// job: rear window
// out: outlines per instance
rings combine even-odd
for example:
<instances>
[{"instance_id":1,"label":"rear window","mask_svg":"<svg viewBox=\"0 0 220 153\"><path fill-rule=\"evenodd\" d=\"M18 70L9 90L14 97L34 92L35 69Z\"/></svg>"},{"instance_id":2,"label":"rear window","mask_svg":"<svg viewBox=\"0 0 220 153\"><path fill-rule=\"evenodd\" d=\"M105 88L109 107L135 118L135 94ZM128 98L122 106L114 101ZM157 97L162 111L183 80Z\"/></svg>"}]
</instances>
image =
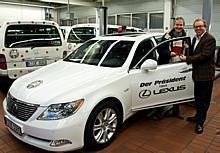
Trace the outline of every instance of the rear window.
<instances>
[{"instance_id":1,"label":"rear window","mask_svg":"<svg viewBox=\"0 0 220 153\"><path fill-rule=\"evenodd\" d=\"M49 25L34 25L26 24L28 25L23 24L21 25L11 25L7 27L5 35L5 47L7 48L11 48L34 47L44 47L57 46L61 46L62 44L61 38L58 30L55 26Z\"/></svg>"},{"instance_id":2,"label":"rear window","mask_svg":"<svg viewBox=\"0 0 220 153\"><path fill-rule=\"evenodd\" d=\"M70 43L81 43L86 41L90 39L95 37L95 31L94 27L80 27L76 28L72 28L72 30L71 30L69 35L68 38L67 42Z\"/></svg>"}]
</instances>

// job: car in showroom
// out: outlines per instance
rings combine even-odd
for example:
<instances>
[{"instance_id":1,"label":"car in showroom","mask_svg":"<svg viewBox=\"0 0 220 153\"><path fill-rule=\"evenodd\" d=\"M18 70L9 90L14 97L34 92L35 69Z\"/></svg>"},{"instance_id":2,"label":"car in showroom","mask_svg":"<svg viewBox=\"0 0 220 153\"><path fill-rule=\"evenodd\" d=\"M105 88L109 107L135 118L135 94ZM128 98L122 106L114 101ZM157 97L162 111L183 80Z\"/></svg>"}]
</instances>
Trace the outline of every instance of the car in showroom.
<instances>
[{"instance_id":1,"label":"car in showroom","mask_svg":"<svg viewBox=\"0 0 220 153\"><path fill-rule=\"evenodd\" d=\"M88 40L95 37L100 36L100 33L99 24L96 24L91 23L87 24L78 24L74 25L69 28L68 29L66 33L65 40L67 42L67 46L66 51L69 52L73 51L74 50L82 44ZM112 25L108 24L107 27L107 34L113 34L118 33L118 29L122 26L120 25ZM135 27L126 26L126 31L129 32L144 32L142 29ZM61 28L63 28L62 26Z\"/></svg>"},{"instance_id":2,"label":"car in showroom","mask_svg":"<svg viewBox=\"0 0 220 153\"><path fill-rule=\"evenodd\" d=\"M183 39L188 39L188 37L177 38L157 44L162 35L159 33L130 33L120 36L114 35L97 37L87 41L64 59L41 68L33 72L18 78L12 85L3 103L4 117L5 123L9 130L15 137L28 144L50 151L65 151L76 150L85 147L91 149L100 149L110 144L114 139L120 127L126 119L140 110L194 101L193 83L191 75L192 67L184 62L180 62L158 65L159 56L158 52L161 46L172 41Z\"/></svg>"}]
</instances>

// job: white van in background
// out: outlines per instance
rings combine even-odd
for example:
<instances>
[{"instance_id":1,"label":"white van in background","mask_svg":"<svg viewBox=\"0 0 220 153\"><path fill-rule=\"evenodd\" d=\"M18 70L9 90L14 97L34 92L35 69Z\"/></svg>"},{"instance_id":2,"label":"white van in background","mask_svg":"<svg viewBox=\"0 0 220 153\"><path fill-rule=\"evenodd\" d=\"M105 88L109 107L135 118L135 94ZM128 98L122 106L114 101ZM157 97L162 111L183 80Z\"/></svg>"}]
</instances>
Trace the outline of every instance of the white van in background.
<instances>
[{"instance_id":1,"label":"white van in background","mask_svg":"<svg viewBox=\"0 0 220 153\"><path fill-rule=\"evenodd\" d=\"M6 22L1 26L0 31L1 36L0 39L0 77L7 77L11 79L15 79L23 75L33 71L41 67L57 61L63 58L66 54L65 47L66 49L66 44L64 38L60 29L59 28L58 24L52 21L14 21L10 22Z\"/></svg>"},{"instance_id":2,"label":"white van in background","mask_svg":"<svg viewBox=\"0 0 220 153\"><path fill-rule=\"evenodd\" d=\"M69 31L69 33L65 36L65 40L67 43L67 51L70 52L74 50L84 42L88 40L97 36L99 36L99 25L97 24L75 24L77 25L73 25ZM118 28L122 26L119 25L107 25L107 33L109 34L118 33ZM127 26L126 28L126 32L144 32L143 30L139 28L131 27Z\"/></svg>"}]
</instances>

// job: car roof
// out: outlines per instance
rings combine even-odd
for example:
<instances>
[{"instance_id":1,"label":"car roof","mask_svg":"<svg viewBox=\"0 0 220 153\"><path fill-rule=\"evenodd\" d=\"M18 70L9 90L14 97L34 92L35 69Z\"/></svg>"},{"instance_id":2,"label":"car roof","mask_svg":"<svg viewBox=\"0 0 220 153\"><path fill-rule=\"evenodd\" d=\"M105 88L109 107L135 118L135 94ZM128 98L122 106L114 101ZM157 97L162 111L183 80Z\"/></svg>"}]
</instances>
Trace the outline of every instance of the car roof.
<instances>
[{"instance_id":1,"label":"car roof","mask_svg":"<svg viewBox=\"0 0 220 153\"><path fill-rule=\"evenodd\" d=\"M79 28L82 27L80 28L85 27L94 27L98 28L99 26L99 24L93 23L85 23L83 24L76 24L71 27L74 28ZM114 25L108 24L107 27L110 28L118 28L122 26L120 25ZM126 29L143 30L140 28L134 27L126 26Z\"/></svg>"},{"instance_id":2,"label":"car roof","mask_svg":"<svg viewBox=\"0 0 220 153\"><path fill-rule=\"evenodd\" d=\"M100 36L92 39L96 40L126 40L133 41L140 40L153 37L158 37L163 35L163 33L149 32L127 32L123 33L119 33L102 36Z\"/></svg>"},{"instance_id":3,"label":"car roof","mask_svg":"<svg viewBox=\"0 0 220 153\"><path fill-rule=\"evenodd\" d=\"M58 26L58 24L57 23L53 21L41 20L16 20L12 21L6 21L5 20L4 25L12 25L27 24L37 24L38 26L38 24L42 25L46 24L44 25L54 25Z\"/></svg>"}]
</instances>

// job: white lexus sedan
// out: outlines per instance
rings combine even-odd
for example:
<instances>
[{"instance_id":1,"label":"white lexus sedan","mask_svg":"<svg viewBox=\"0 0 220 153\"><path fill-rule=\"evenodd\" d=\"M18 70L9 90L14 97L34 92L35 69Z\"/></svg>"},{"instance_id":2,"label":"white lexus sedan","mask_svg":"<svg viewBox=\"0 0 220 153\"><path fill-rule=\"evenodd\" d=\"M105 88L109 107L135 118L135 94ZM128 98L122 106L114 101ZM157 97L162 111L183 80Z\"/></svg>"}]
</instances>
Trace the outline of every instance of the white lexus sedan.
<instances>
[{"instance_id":1,"label":"white lexus sedan","mask_svg":"<svg viewBox=\"0 0 220 153\"><path fill-rule=\"evenodd\" d=\"M161 38L161 34L151 33L142 34L136 33L122 36L105 36L92 39L86 42L64 59L49 65L17 79L12 85L3 103L5 123L9 130L15 137L28 144L50 151L64 151L75 150L83 147L94 148L102 148L110 144L116 135L121 124L130 116L139 110L180 103L190 102L194 100L193 83L191 76L192 65L188 65L184 62L180 62L158 65L159 56L158 51L161 44L157 46L158 39Z\"/></svg>"}]
</instances>

